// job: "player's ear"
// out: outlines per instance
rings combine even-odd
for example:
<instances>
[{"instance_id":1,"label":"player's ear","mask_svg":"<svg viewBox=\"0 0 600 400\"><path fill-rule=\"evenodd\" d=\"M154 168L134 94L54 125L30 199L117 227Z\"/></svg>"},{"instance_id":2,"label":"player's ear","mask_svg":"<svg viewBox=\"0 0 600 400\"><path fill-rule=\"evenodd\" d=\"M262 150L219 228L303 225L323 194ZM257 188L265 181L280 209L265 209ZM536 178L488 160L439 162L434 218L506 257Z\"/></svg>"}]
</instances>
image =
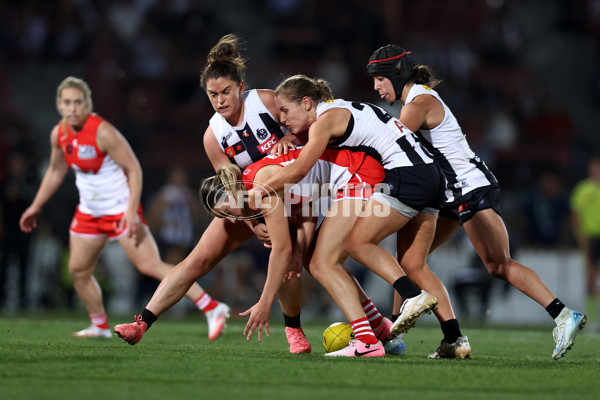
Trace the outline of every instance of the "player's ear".
<instances>
[{"instance_id":1,"label":"player's ear","mask_svg":"<svg viewBox=\"0 0 600 400\"><path fill-rule=\"evenodd\" d=\"M312 104L311 100L308 96L304 96L302 99L302 105L305 110L305 111L309 111L311 108Z\"/></svg>"}]
</instances>

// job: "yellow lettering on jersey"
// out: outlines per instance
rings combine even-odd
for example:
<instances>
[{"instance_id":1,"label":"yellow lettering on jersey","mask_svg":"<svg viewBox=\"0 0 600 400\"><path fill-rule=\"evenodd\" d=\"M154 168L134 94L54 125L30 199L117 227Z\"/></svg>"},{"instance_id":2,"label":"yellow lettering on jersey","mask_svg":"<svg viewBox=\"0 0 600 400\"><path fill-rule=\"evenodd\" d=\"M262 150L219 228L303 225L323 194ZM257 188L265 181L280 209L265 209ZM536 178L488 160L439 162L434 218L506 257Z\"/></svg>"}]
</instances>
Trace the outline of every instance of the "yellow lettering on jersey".
<instances>
[{"instance_id":1,"label":"yellow lettering on jersey","mask_svg":"<svg viewBox=\"0 0 600 400\"><path fill-rule=\"evenodd\" d=\"M425 85L422 86L427 90L430 91L433 90L429 87Z\"/></svg>"}]
</instances>

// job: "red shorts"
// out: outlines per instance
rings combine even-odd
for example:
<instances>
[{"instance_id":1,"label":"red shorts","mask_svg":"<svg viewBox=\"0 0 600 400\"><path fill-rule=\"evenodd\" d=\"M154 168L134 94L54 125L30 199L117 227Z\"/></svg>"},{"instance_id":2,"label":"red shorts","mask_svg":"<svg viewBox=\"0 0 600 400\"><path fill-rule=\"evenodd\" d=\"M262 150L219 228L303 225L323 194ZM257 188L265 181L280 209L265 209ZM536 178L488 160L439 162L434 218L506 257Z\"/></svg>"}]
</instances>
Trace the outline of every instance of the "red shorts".
<instances>
[{"instance_id":1,"label":"red shorts","mask_svg":"<svg viewBox=\"0 0 600 400\"><path fill-rule=\"evenodd\" d=\"M91 215L82 213L77 206L76 212L71 223L69 231L71 235L82 237L94 238L107 236L109 239L113 240L118 238L125 234L125 226L123 229L119 229L119 224L124 215L124 213L113 215L107 215L99 217L95 217ZM147 223L143 215L143 211L141 205L138 206L138 215L142 224L147 225Z\"/></svg>"},{"instance_id":2,"label":"red shorts","mask_svg":"<svg viewBox=\"0 0 600 400\"><path fill-rule=\"evenodd\" d=\"M353 175L349 182L339 189L338 190L335 199L332 201L337 201L347 199L357 199L368 200L375 190L376 185L382 182L385 177L385 172L380 163L370 156L366 156L363 162L356 172Z\"/></svg>"}]
</instances>

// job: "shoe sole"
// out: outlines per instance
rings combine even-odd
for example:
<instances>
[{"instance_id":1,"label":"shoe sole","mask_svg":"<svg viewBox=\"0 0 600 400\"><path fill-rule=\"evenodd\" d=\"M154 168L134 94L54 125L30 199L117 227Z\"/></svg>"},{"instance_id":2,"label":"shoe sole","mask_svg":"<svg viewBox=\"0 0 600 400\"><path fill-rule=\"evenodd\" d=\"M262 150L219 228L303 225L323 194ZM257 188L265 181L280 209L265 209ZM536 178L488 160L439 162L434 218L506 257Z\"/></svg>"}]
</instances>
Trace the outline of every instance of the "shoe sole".
<instances>
[{"instance_id":1,"label":"shoe sole","mask_svg":"<svg viewBox=\"0 0 600 400\"><path fill-rule=\"evenodd\" d=\"M95 338L104 339L108 339L112 338L112 334L111 336L90 335L78 335L74 333L72 335L73 337L82 338Z\"/></svg>"},{"instance_id":2,"label":"shoe sole","mask_svg":"<svg viewBox=\"0 0 600 400\"><path fill-rule=\"evenodd\" d=\"M459 354L459 355L443 357L438 354L437 354L434 356L428 356L429 359L471 359L471 354L470 352L466 354Z\"/></svg>"},{"instance_id":3,"label":"shoe sole","mask_svg":"<svg viewBox=\"0 0 600 400\"><path fill-rule=\"evenodd\" d=\"M347 355L337 354L335 355L331 353L325 353L324 356L329 357L336 358L366 358L381 357L385 357L385 351L382 347L382 351L378 351L365 355Z\"/></svg>"},{"instance_id":4,"label":"shoe sole","mask_svg":"<svg viewBox=\"0 0 600 400\"><path fill-rule=\"evenodd\" d=\"M312 349L310 348L306 348L308 349L303 349L300 351L296 351L294 352L290 351L290 354L310 354Z\"/></svg>"},{"instance_id":5,"label":"shoe sole","mask_svg":"<svg viewBox=\"0 0 600 400\"><path fill-rule=\"evenodd\" d=\"M569 342L567 347L560 352L556 357L553 357L554 360L558 360L566 355L567 351L572 349L570 348L572 348L574 344L574 340L578 332L579 331L583 329L587 321L587 318L584 314L583 317L576 330Z\"/></svg>"},{"instance_id":6,"label":"shoe sole","mask_svg":"<svg viewBox=\"0 0 600 400\"><path fill-rule=\"evenodd\" d=\"M136 344L138 342L131 342L127 340L122 336L121 335L118 331L115 330L114 332L117 336L123 340L123 342L127 343L132 346Z\"/></svg>"},{"instance_id":7,"label":"shoe sole","mask_svg":"<svg viewBox=\"0 0 600 400\"><path fill-rule=\"evenodd\" d=\"M428 356L429 359L471 359L471 355L470 353L466 355L462 355L451 357L443 357L438 355L434 356Z\"/></svg>"},{"instance_id":8,"label":"shoe sole","mask_svg":"<svg viewBox=\"0 0 600 400\"><path fill-rule=\"evenodd\" d=\"M438 302L436 300L426 308L417 313L415 313L409 316L396 325L392 325L391 331L393 335L398 335L406 332L410 329L414 327L417 319L421 317L424 314L429 314L433 311L437 310L437 306Z\"/></svg>"}]
</instances>

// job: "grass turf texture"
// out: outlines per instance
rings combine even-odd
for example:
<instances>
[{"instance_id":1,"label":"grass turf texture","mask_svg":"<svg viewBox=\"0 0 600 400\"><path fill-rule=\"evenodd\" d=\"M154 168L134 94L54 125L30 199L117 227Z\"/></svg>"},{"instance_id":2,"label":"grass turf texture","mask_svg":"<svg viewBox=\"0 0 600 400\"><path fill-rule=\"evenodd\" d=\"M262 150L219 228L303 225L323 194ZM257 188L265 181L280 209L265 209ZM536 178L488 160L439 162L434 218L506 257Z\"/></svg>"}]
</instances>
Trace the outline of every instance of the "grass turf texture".
<instances>
[{"instance_id":1,"label":"grass turf texture","mask_svg":"<svg viewBox=\"0 0 600 400\"><path fill-rule=\"evenodd\" d=\"M264 337L262 342L244 340L242 322L229 322L227 330L217 342L209 342L204 318L179 320L165 318L158 321L137 345L129 346L116 337L112 339L85 339L70 337L71 332L84 328L85 320L66 317L4 317L0 318L0 399L184 399L304 399L337 398L502 399L597 399L600 388L600 335L584 331L579 334L572 350L558 362L550 359L554 345L550 329L463 328L473 348L473 360L430 360L426 357L439 343L441 333L438 327L422 324L405 334L406 356L360 359L325 358L320 336L329 323L304 325L304 330L313 347L311 355L290 355L281 321L272 321L270 337ZM113 320L112 323L129 322Z\"/></svg>"}]
</instances>

